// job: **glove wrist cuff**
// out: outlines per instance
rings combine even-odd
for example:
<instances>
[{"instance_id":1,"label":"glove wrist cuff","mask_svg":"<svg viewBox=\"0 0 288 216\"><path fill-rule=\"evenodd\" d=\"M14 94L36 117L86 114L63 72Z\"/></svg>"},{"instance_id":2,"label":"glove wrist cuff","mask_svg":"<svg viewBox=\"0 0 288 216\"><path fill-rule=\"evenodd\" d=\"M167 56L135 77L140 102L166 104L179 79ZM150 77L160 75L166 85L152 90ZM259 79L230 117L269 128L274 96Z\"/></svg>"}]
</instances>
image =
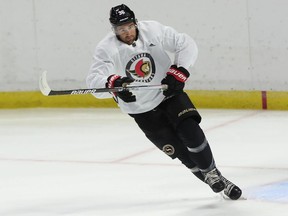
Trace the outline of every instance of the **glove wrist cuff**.
<instances>
[{"instance_id":1,"label":"glove wrist cuff","mask_svg":"<svg viewBox=\"0 0 288 216\"><path fill-rule=\"evenodd\" d=\"M110 76L109 76L107 80L108 82L107 83L107 87L110 88L114 88L115 84L115 81L120 78L120 76L115 74Z\"/></svg>"},{"instance_id":2,"label":"glove wrist cuff","mask_svg":"<svg viewBox=\"0 0 288 216\"><path fill-rule=\"evenodd\" d=\"M167 75L171 75L178 81L182 82L182 83L186 82L186 81L188 78L190 74L189 73L186 69L181 67L182 68L178 68L170 67L169 72L168 70Z\"/></svg>"}]
</instances>

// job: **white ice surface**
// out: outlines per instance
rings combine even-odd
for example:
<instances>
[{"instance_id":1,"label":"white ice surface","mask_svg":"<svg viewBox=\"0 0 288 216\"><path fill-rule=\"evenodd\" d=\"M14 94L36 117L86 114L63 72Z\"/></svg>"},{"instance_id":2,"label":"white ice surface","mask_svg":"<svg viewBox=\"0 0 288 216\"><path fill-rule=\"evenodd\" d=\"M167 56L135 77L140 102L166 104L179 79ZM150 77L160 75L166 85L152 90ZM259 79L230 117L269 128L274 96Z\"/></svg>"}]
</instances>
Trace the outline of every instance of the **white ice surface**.
<instances>
[{"instance_id":1,"label":"white ice surface","mask_svg":"<svg viewBox=\"0 0 288 216\"><path fill-rule=\"evenodd\" d=\"M203 120L201 124L213 151L217 164L223 175L241 187L246 200L231 201L225 200L201 182L176 160L172 160L157 149L147 140L130 117L122 113L117 109L18 109L14 110L0 110L0 216L137 216L252 216L283 216L288 214L288 112L282 111L238 110L200 110Z\"/></svg>"}]
</instances>

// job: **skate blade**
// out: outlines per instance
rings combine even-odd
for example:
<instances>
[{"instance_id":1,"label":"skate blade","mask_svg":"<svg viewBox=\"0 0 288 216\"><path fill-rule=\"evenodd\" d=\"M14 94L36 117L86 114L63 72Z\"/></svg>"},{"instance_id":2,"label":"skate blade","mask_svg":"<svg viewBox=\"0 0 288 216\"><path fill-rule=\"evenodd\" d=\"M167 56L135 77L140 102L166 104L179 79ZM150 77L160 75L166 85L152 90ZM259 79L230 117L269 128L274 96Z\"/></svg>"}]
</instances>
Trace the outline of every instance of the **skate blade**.
<instances>
[{"instance_id":1,"label":"skate blade","mask_svg":"<svg viewBox=\"0 0 288 216\"><path fill-rule=\"evenodd\" d=\"M223 200L234 201L243 200L247 200L247 198L243 196L243 194L236 200L234 200L230 199L226 194L225 196L224 191L222 191L219 193L221 197Z\"/></svg>"}]
</instances>

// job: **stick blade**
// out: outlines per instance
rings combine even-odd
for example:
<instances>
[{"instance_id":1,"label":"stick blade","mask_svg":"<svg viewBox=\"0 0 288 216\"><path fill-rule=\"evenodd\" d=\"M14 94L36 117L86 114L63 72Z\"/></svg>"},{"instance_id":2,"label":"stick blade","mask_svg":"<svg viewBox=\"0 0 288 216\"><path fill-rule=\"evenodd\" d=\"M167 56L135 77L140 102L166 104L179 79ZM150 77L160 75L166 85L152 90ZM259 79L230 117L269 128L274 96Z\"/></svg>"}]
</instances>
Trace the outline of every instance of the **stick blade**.
<instances>
[{"instance_id":1,"label":"stick blade","mask_svg":"<svg viewBox=\"0 0 288 216\"><path fill-rule=\"evenodd\" d=\"M48 84L47 81L47 71L44 71L41 75L39 81L39 86L40 90L43 95L48 96L50 94L51 90L51 89Z\"/></svg>"}]
</instances>

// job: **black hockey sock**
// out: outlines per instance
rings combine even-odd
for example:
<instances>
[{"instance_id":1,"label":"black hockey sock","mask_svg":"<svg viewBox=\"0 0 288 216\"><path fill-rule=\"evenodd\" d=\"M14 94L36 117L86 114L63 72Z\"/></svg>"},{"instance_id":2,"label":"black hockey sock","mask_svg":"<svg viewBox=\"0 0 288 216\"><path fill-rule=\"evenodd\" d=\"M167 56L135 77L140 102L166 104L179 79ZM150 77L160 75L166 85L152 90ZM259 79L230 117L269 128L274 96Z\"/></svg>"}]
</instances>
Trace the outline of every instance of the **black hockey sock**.
<instances>
[{"instance_id":1,"label":"black hockey sock","mask_svg":"<svg viewBox=\"0 0 288 216\"><path fill-rule=\"evenodd\" d=\"M182 121L178 126L177 131L179 137L183 143L188 149L189 151L189 155L191 159L197 166L200 170L205 172L209 171L215 167L214 160L209 144L205 137L203 130L202 130L197 122L191 118L187 118Z\"/></svg>"}]
</instances>

